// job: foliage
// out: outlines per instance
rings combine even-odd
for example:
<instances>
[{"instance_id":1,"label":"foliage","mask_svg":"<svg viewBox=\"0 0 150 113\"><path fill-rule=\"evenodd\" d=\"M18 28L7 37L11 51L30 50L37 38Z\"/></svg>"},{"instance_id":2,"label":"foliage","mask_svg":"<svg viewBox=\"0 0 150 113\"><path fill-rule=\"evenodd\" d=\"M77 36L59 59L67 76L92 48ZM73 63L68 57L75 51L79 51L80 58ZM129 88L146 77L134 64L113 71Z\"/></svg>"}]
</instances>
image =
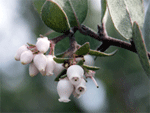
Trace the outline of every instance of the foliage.
<instances>
[{"instance_id":1,"label":"foliage","mask_svg":"<svg viewBox=\"0 0 150 113\"><path fill-rule=\"evenodd\" d=\"M122 1L114 0L101 0L101 18L100 20L102 25L98 32L99 38L99 39L92 35L86 31L86 33L83 32L85 32L81 26L87 14L88 6L88 1L86 0L75 1L73 0L52 0L40 1L33 0L34 5L37 10L41 15L41 17L44 23L50 28L57 32L67 34L75 28L78 29L81 34L84 34L103 42L104 44L103 44L96 50L94 50L90 49L90 45L89 42L87 42L81 46L77 47L78 48L74 54L74 55L78 56L82 56L88 54L96 56L110 56L114 55L117 51L115 51L111 53L110 54L98 51L98 49L102 49L106 50L111 45L121 47L137 53L141 62L142 65L148 76L149 76L149 66L150 66L148 58L149 53L148 53L146 48L145 47L145 43L143 40L143 35L145 40L149 40L149 38L148 34L146 30L149 29L148 24L144 24L144 17L143 1L141 0L120 0ZM109 33L108 29L103 26L105 23L105 15L109 18L107 11L109 12L110 18L116 30L115 32L120 36L124 38L123 40L124 42L111 38L107 38L107 34L104 33L107 32ZM71 58L60 58L70 54L64 52L56 56L58 57L53 59L58 63L65 63L63 62L74 60ZM78 63L85 68L89 69L90 68L83 64L84 60L83 62L82 60ZM104 47L105 42L109 42L110 45ZM146 17L146 22L148 17L149 13L149 8ZM94 67L93 67L93 69L99 69ZM144 30L143 33L145 34L142 34L142 30ZM126 43L127 40L130 43ZM147 48L148 46L150 44L147 44ZM115 43L118 41L118 44ZM143 25L144 25L144 29L143 29ZM74 51L73 48L72 51ZM61 77L60 74L59 77ZM125 42L124 39L126 40ZM74 49L76 48L75 46Z\"/></svg>"},{"instance_id":2,"label":"foliage","mask_svg":"<svg viewBox=\"0 0 150 113\"><path fill-rule=\"evenodd\" d=\"M54 31L47 36L49 40L53 42L55 46L55 56L54 61L58 63L63 63L65 67L66 62L73 63L74 58L83 58L79 62L75 62L79 65L87 72L90 70L97 70L97 77L104 81L106 83L107 91L107 95L110 101L110 111L119 112L125 111L126 112L140 112L140 109L148 111L148 105L140 106L141 103L148 103L146 99L147 93L145 93L146 96L139 100L126 98L129 93L129 98L134 92L131 90L136 91L139 87L133 90L138 84L149 84L143 82L147 80L147 78L142 71L141 65L149 78L150 74L150 68L149 60L150 54L148 53L149 49L149 42L150 38L149 31L149 7L146 14L144 23L144 17L143 0L101 0L101 16L102 17L98 18L101 23L100 27L103 29L98 29L98 33L96 29L92 30L86 26L92 21L86 21L89 8L88 0L81 0L77 2L74 0L32 0L35 8L40 15L43 22L47 26ZM98 66L93 66L85 65L83 56L88 54L101 57L96 60L96 65L101 66L100 71ZM44 94L38 94L39 92L43 91L41 84L44 81L40 81L42 77L38 76L33 80L38 86L40 90L35 93L40 97ZM66 73L68 67L67 67L55 78L55 82L68 76ZM68 108L70 104L65 105L60 103L61 108L57 111ZM74 45L71 40L75 35L75 41L78 43ZM55 44L55 39L59 39L64 35L66 36L56 43ZM49 100L53 100L53 98L49 99L46 99L42 98L47 104ZM55 103L53 107L57 108L57 104ZM8 95L5 95L5 99L9 97ZM43 106L43 109L50 107ZM139 55L134 54L131 52L137 53ZM29 86L33 85L31 82ZM38 83L35 79L39 80ZM117 40L118 37L121 40ZM82 26L84 23L85 27ZM106 49L104 48L109 45ZM135 103L140 103L138 105ZM132 52L125 51L127 50ZM34 88L36 88L35 84ZM28 90L25 92L29 92ZM110 47L115 46L117 47ZM69 51L72 50L73 52ZM109 56L111 57L104 57ZM76 107L73 108L76 109Z\"/></svg>"}]
</instances>

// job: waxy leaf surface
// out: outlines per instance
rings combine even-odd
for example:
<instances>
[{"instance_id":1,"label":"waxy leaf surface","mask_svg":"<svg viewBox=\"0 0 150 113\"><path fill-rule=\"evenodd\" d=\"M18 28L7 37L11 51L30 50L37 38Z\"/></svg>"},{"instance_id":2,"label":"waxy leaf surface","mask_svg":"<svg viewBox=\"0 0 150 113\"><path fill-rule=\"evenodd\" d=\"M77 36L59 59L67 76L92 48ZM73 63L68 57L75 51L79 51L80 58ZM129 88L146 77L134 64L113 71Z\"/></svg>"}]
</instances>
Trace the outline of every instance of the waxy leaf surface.
<instances>
[{"instance_id":1,"label":"waxy leaf surface","mask_svg":"<svg viewBox=\"0 0 150 113\"><path fill-rule=\"evenodd\" d=\"M149 59L148 58L146 49L143 38L142 39L142 35L139 27L137 23L135 22L134 21L133 28L133 41L135 45L139 58L143 68L150 79L150 68Z\"/></svg>"},{"instance_id":2,"label":"waxy leaf surface","mask_svg":"<svg viewBox=\"0 0 150 113\"><path fill-rule=\"evenodd\" d=\"M43 21L46 25L52 29L57 32L61 32L63 33L69 30L70 28L69 22L67 17L65 13L61 7L56 3L50 0L51 1L47 1L45 2L43 7L42 10L41 16Z\"/></svg>"},{"instance_id":3,"label":"waxy leaf surface","mask_svg":"<svg viewBox=\"0 0 150 113\"><path fill-rule=\"evenodd\" d=\"M89 42L87 42L81 46L75 53L75 54L80 55L85 55L89 52L90 48Z\"/></svg>"}]
</instances>

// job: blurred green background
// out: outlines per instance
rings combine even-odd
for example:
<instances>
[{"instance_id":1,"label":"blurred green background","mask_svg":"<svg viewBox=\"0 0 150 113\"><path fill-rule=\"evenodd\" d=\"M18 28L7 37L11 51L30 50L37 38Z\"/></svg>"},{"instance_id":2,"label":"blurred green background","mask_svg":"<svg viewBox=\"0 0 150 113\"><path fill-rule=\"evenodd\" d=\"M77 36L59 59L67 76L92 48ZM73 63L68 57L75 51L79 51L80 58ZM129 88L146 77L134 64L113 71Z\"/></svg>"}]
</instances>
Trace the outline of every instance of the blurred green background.
<instances>
[{"instance_id":1,"label":"blurred green background","mask_svg":"<svg viewBox=\"0 0 150 113\"><path fill-rule=\"evenodd\" d=\"M111 57L100 57L95 61L95 65L101 67L99 71L96 72L96 79L100 87L98 90L92 81L88 79L87 86L87 91L81 98L77 99L71 96L71 102L67 103L62 103L58 102L58 95L56 90L57 82L54 82L55 77L44 77L40 74L32 78L29 75L28 69L28 65L23 66L20 62L15 61L14 57L15 53L19 47L28 42L35 44L36 42L36 38L38 38L40 34L44 34L51 29L47 28L41 20L37 12L33 8L31 0L0 0L0 35L0 44L1 48L0 67L0 112L91 112L131 112L150 112L150 81L142 68L138 58L137 54L131 52L126 50L115 47L110 47L106 52L108 53L118 49L117 54ZM84 24L97 32L97 25L100 24L100 0L89 0L89 8L87 17ZM91 49L96 49L101 43L87 36L85 36L77 32L75 35L76 39L79 44L82 44L86 42L90 42ZM122 36L118 34L114 27L109 15L106 15L106 27L108 35L113 37L118 38L123 40ZM56 54L65 51L69 46L69 42L68 37L60 42L56 46ZM48 38L52 38L59 34L55 33ZM149 1L145 0L145 10Z\"/></svg>"}]
</instances>

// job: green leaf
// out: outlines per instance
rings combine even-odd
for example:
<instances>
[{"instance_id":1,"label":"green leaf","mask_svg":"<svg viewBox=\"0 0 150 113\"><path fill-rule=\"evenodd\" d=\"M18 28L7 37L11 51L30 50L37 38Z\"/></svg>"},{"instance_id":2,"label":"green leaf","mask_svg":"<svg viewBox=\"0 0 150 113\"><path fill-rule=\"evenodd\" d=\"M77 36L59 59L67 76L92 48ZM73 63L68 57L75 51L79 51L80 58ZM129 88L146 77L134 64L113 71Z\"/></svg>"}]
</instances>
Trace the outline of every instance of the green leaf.
<instances>
[{"instance_id":1,"label":"green leaf","mask_svg":"<svg viewBox=\"0 0 150 113\"><path fill-rule=\"evenodd\" d=\"M60 6L59 8L59 5L51 0L50 1L46 1L42 9L42 11L41 16L43 21L46 25L52 29L57 32L61 32L63 33L69 30L70 28L68 19L65 13L61 8Z\"/></svg>"},{"instance_id":2,"label":"green leaf","mask_svg":"<svg viewBox=\"0 0 150 113\"><path fill-rule=\"evenodd\" d=\"M89 42L87 42L81 46L75 53L75 54L80 55L86 55L89 51L90 47Z\"/></svg>"},{"instance_id":3,"label":"green leaf","mask_svg":"<svg viewBox=\"0 0 150 113\"><path fill-rule=\"evenodd\" d=\"M99 52L101 51L91 50L90 48L89 54L91 55L103 57L108 56L113 56L115 54L117 54L115 53L119 50L115 50L114 52L107 54L109 53Z\"/></svg>"},{"instance_id":4,"label":"green leaf","mask_svg":"<svg viewBox=\"0 0 150 113\"><path fill-rule=\"evenodd\" d=\"M83 65L85 60L81 60L76 64L82 66Z\"/></svg>"},{"instance_id":5,"label":"green leaf","mask_svg":"<svg viewBox=\"0 0 150 113\"><path fill-rule=\"evenodd\" d=\"M55 56L58 57L63 57L64 53L65 52L61 53Z\"/></svg>"},{"instance_id":6,"label":"green leaf","mask_svg":"<svg viewBox=\"0 0 150 113\"><path fill-rule=\"evenodd\" d=\"M106 19L104 20L105 22L105 26L108 36L117 38L118 39L122 39L120 40L126 41L126 40L118 31L115 27L112 20L108 10L107 10L105 15L107 16L103 19Z\"/></svg>"},{"instance_id":7,"label":"green leaf","mask_svg":"<svg viewBox=\"0 0 150 113\"><path fill-rule=\"evenodd\" d=\"M107 6L106 8L106 0L101 0L101 23L103 23L102 20L103 22L103 18L105 14Z\"/></svg>"},{"instance_id":8,"label":"green leaf","mask_svg":"<svg viewBox=\"0 0 150 113\"><path fill-rule=\"evenodd\" d=\"M56 31L52 32L48 35L48 39L52 39L61 35L63 35L63 33L55 32Z\"/></svg>"},{"instance_id":9,"label":"green leaf","mask_svg":"<svg viewBox=\"0 0 150 113\"><path fill-rule=\"evenodd\" d=\"M42 7L46 0L32 0L34 8L35 8L40 15L41 11Z\"/></svg>"},{"instance_id":10,"label":"green leaf","mask_svg":"<svg viewBox=\"0 0 150 113\"><path fill-rule=\"evenodd\" d=\"M58 63L64 63L64 61L69 60L71 59L69 58L53 58L54 61Z\"/></svg>"},{"instance_id":11,"label":"green leaf","mask_svg":"<svg viewBox=\"0 0 150 113\"><path fill-rule=\"evenodd\" d=\"M69 20L70 26L72 27L77 26L77 21L74 15L74 13L71 6L73 6L74 11L75 9L76 17L78 18L80 25L85 19L87 14L88 8L88 0L52 0L55 2L63 9L67 16Z\"/></svg>"},{"instance_id":12,"label":"green leaf","mask_svg":"<svg viewBox=\"0 0 150 113\"><path fill-rule=\"evenodd\" d=\"M66 74L66 71L68 70L64 69L55 79L54 81L59 81L59 78L65 74Z\"/></svg>"},{"instance_id":13,"label":"green leaf","mask_svg":"<svg viewBox=\"0 0 150 113\"><path fill-rule=\"evenodd\" d=\"M134 21L133 28L133 41L135 45L139 58L143 68L148 76L149 78L150 76L150 67L149 60L147 54L146 48L145 47L144 40L143 40L141 32L139 27L137 23L135 22Z\"/></svg>"},{"instance_id":14,"label":"green leaf","mask_svg":"<svg viewBox=\"0 0 150 113\"><path fill-rule=\"evenodd\" d=\"M124 0L127 7L127 9L129 12L132 24L135 20L137 22L140 27L141 31L142 30L144 22L144 15L145 17L144 12L143 1L139 0Z\"/></svg>"},{"instance_id":15,"label":"green leaf","mask_svg":"<svg viewBox=\"0 0 150 113\"><path fill-rule=\"evenodd\" d=\"M148 8L146 13L144 25L143 30L143 35L146 45L147 50L150 52L150 0L149 3Z\"/></svg>"},{"instance_id":16,"label":"green leaf","mask_svg":"<svg viewBox=\"0 0 150 113\"><path fill-rule=\"evenodd\" d=\"M94 70L99 70L99 67L94 66L90 66L83 64L83 68L87 68L85 69L96 71Z\"/></svg>"},{"instance_id":17,"label":"green leaf","mask_svg":"<svg viewBox=\"0 0 150 113\"><path fill-rule=\"evenodd\" d=\"M132 37L132 26L130 18L129 13L126 8L126 4L125 4L124 0L107 0L107 3L109 11L111 17L115 27L118 31L124 38L129 39Z\"/></svg>"},{"instance_id":18,"label":"green leaf","mask_svg":"<svg viewBox=\"0 0 150 113\"><path fill-rule=\"evenodd\" d=\"M67 74L63 74L65 75L60 76L60 78L64 78L67 77Z\"/></svg>"},{"instance_id":19,"label":"green leaf","mask_svg":"<svg viewBox=\"0 0 150 113\"><path fill-rule=\"evenodd\" d=\"M27 43L28 46L32 46L35 47L35 45L33 44Z\"/></svg>"}]
</instances>

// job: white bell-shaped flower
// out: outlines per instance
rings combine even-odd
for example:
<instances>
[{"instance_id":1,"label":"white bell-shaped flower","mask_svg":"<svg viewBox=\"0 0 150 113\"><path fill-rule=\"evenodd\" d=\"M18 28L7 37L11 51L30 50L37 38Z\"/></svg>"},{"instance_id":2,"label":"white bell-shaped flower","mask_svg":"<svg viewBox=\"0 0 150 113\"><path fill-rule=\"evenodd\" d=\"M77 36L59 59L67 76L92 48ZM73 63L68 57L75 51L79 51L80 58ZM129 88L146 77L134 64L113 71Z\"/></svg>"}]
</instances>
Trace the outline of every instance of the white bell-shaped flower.
<instances>
[{"instance_id":1,"label":"white bell-shaped flower","mask_svg":"<svg viewBox=\"0 0 150 113\"><path fill-rule=\"evenodd\" d=\"M90 55L85 55L84 57L85 61L84 64L86 65L93 66L94 64L94 58Z\"/></svg>"},{"instance_id":2,"label":"white bell-shaped flower","mask_svg":"<svg viewBox=\"0 0 150 113\"><path fill-rule=\"evenodd\" d=\"M36 44L37 49L42 53L43 53L47 52L50 47L50 42L47 37L43 37L45 38L38 38Z\"/></svg>"},{"instance_id":3,"label":"white bell-shaped flower","mask_svg":"<svg viewBox=\"0 0 150 113\"><path fill-rule=\"evenodd\" d=\"M70 82L67 77L63 79L62 80L61 78L57 85L57 91L60 98L58 99L60 103L61 102L68 102L71 100L69 98L71 94L72 93L74 88L72 84Z\"/></svg>"},{"instance_id":4,"label":"white bell-shaped flower","mask_svg":"<svg viewBox=\"0 0 150 113\"><path fill-rule=\"evenodd\" d=\"M55 76L59 76L57 75L59 74L65 69L63 65L64 64L56 63L55 62L55 66L54 71L53 71Z\"/></svg>"},{"instance_id":5,"label":"white bell-shaped flower","mask_svg":"<svg viewBox=\"0 0 150 113\"><path fill-rule=\"evenodd\" d=\"M46 72L47 77L48 76L52 76L53 75L54 67L55 69L55 64L56 64L54 60L53 61L54 56L52 55L47 55L47 57L46 55L47 59Z\"/></svg>"},{"instance_id":6,"label":"white bell-shaped flower","mask_svg":"<svg viewBox=\"0 0 150 113\"><path fill-rule=\"evenodd\" d=\"M39 71L36 66L35 66L33 62L29 65L29 75L32 77L36 76L39 72Z\"/></svg>"},{"instance_id":7,"label":"white bell-shaped flower","mask_svg":"<svg viewBox=\"0 0 150 113\"><path fill-rule=\"evenodd\" d=\"M42 53L40 53L36 55L35 56L33 60L33 61L38 70L42 73L43 72L45 72L46 64L47 64L47 60L46 56Z\"/></svg>"},{"instance_id":8,"label":"white bell-shaped flower","mask_svg":"<svg viewBox=\"0 0 150 113\"><path fill-rule=\"evenodd\" d=\"M72 94L75 96L73 97L80 98L81 96L81 94L77 94L75 90L75 88Z\"/></svg>"},{"instance_id":9,"label":"white bell-shaped flower","mask_svg":"<svg viewBox=\"0 0 150 113\"><path fill-rule=\"evenodd\" d=\"M28 50L26 51L25 51L21 54L20 59L20 60L23 65L31 63L33 59L33 55L32 51Z\"/></svg>"},{"instance_id":10,"label":"white bell-shaped flower","mask_svg":"<svg viewBox=\"0 0 150 113\"><path fill-rule=\"evenodd\" d=\"M73 85L77 85L80 84L82 78L84 73L84 71L81 66L77 65L74 65L70 66L67 70L67 76Z\"/></svg>"},{"instance_id":11,"label":"white bell-shaped flower","mask_svg":"<svg viewBox=\"0 0 150 113\"><path fill-rule=\"evenodd\" d=\"M19 61L20 59L20 57L23 52L28 50L27 45L24 45L20 47L17 51L15 57L14 57L16 61Z\"/></svg>"},{"instance_id":12,"label":"white bell-shaped flower","mask_svg":"<svg viewBox=\"0 0 150 113\"><path fill-rule=\"evenodd\" d=\"M46 76L46 70L45 71L41 71L39 72L43 75L41 76Z\"/></svg>"},{"instance_id":13,"label":"white bell-shaped flower","mask_svg":"<svg viewBox=\"0 0 150 113\"><path fill-rule=\"evenodd\" d=\"M75 92L80 95L85 93L86 89L86 81L83 79L82 79L80 84L75 87Z\"/></svg>"}]
</instances>

